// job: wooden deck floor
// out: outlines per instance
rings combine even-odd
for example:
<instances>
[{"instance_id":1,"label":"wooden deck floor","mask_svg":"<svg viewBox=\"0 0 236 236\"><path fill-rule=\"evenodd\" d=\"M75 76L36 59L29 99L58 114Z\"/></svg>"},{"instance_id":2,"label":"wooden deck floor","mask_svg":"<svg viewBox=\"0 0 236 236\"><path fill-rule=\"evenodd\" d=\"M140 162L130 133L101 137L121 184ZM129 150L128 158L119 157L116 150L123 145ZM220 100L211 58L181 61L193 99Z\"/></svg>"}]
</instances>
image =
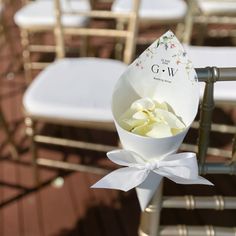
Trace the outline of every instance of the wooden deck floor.
<instances>
[{"instance_id":1,"label":"wooden deck floor","mask_svg":"<svg viewBox=\"0 0 236 236\"><path fill-rule=\"evenodd\" d=\"M6 14L12 46L8 40L0 49L0 92L2 109L12 131L20 153L20 162L12 160L7 146L1 145L0 150L0 236L136 236L139 223L140 211L135 191L124 194L114 190L90 189L91 185L102 176L86 173L56 171L48 168L40 168L41 178L44 184L40 189L35 189L33 182L33 171L30 161L29 142L25 134L21 101L24 90L24 78L21 60L21 52L18 28L12 23L12 17L17 5L10 7ZM206 210L190 212L185 210L163 210L161 224L216 224L220 226L236 226L236 211L226 211L219 216ZM209 179L215 183L215 187L197 186L180 186L167 181L165 183L164 194L171 195L193 194L200 195L223 194L236 196L236 178L232 176L209 176ZM69 152L59 149L43 147L41 153L45 157L62 159L66 157L72 161L77 161L84 157L97 158L97 155L80 151L76 152ZM104 154L98 154L101 162L107 162ZM0 130L0 143L4 141L4 135ZM226 118L230 120L231 116Z\"/></svg>"}]
</instances>

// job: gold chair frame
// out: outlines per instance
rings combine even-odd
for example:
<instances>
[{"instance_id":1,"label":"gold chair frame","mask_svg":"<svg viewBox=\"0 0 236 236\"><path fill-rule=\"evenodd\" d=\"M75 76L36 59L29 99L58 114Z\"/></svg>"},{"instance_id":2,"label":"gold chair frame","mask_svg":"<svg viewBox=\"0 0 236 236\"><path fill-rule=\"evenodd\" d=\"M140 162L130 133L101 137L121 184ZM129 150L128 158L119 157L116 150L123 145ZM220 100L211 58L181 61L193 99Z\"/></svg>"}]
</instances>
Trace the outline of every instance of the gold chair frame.
<instances>
[{"instance_id":1,"label":"gold chair frame","mask_svg":"<svg viewBox=\"0 0 236 236\"><path fill-rule=\"evenodd\" d=\"M188 236L192 235L205 236L224 235L231 236L235 236L236 232L236 228L217 227L210 225L204 226L192 226L182 225L161 227L159 224L161 215L161 208L181 208L190 210L199 209L212 209L221 211L227 209L236 209L236 197L225 196L195 197L191 195L181 196L162 196L162 184L161 184L152 200L146 209L141 215L141 221L139 231L139 236L158 236L156 235L165 236L172 236L176 235L181 236ZM198 150L197 154L199 163L199 170L200 174L225 174L236 175L236 165L234 161L236 160L236 134L235 132L232 148L232 157L231 162L227 164L223 163L207 163L206 160L207 152L209 144L209 137L211 129L211 120L214 107L214 99L213 97L214 83L218 81L236 81L236 68L223 68L209 67L207 68L200 68L196 69L198 75L199 81L207 83L206 84L204 95L201 107L200 123L198 139Z\"/></svg>"},{"instance_id":2,"label":"gold chair frame","mask_svg":"<svg viewBox=\"0 0 236 236\"><path fill-rule=\"evenodd\" d=\"M37 165L39 165L57 168L78 171L86 171L101 174L107 173L107 171L102 168L69 163L60 161L51 160L43 158L38 158L37 147L37 143L51 144L56 145L98 151L106 152L114 149L116 147L107 145L95 143L90 143L86 141L70 140L71 139L51 137L39 134L37 130L37 124L41 122L51 124L67 125L73 127L88 128L101 130L116 131L113 122L98 122L74 121L74 122L62 119L53 119L33 116L30 114L25 113L26 119L25 117L26 132L31 140L31 148L33 161L33 165L35 168L36 183L39 184L37 169ZM112 19L117 20L123 18L129 19L129 24L127 30L88 28L63 28L60 20L61 18L61 14L69 14L66 12L61 12L59 5L59 0L55 0L56 5L55 10L57 23L54 30L56 39L56 44L57 58L63 58L65 55L64 36L73 34L85 36L100 36L118 38L122 38L126 40L126 46L124 50L124 61L126 64L130 64L135 50L135 41L137 30L137 13L139 6L139 0L133 0L134 4L134 8L132 12L119 14L103 10L92 10L88 12L72 12L72 14L78 14L103 19Z\"/></svg>"}]
</instances>

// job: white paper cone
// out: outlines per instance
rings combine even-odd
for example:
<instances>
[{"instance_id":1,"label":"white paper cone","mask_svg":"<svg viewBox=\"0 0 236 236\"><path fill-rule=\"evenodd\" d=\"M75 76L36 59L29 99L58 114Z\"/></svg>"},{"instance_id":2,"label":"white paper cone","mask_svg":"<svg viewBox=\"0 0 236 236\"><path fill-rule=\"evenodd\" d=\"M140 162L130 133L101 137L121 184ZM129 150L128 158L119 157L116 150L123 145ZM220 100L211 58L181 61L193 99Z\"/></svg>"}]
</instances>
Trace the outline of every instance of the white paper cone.
<instances>
[{"instance_id":1,"label":"white paper cone","mask_svg":"<svg viewBox=\"0 0 236 236\"><path fill-rule=\"evenodd\" d=\"M112 111L116 127L122 144L125 149L133 151L137 153L146 159L151 159L156 158L160 159L169 154L176 152L181 144L188 130L196 115L199 102L199 88L196 73L182 46L172 32L169 31L156 41L137 58L128 68L118 81L113 92L112 105ZM159 102L167 102L172 108L177 116L181 118L186 127L186 129L177 135L164 138L153 138L141 136L124 130L119 124L119 119L134 101L144 97L148 97L156 100ZM159 179L149 177L146 181L146 188L137 188L138 197L143 210L145 208L157 187Z\"/></svg>"}]
</instances>

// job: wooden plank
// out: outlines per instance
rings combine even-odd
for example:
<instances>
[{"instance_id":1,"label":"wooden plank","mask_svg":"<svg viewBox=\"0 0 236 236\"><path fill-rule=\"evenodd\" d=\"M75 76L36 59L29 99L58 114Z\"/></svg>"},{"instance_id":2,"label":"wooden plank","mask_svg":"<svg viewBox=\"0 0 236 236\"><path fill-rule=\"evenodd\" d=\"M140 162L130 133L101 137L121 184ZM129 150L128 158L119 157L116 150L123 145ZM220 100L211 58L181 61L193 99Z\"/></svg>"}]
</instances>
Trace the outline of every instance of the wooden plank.
<instances>
[{"instance_id":1,"label":"wooden plank","mask_svg":"<svg viewBox=\"0 0 236 236\"><path fill-rule=\"evenodd\" d=\"M65 229L69 229L73 227L75 220L75 215L66 190L65 183L61 188L57 188L50 186L48 186L40 190L41 199L42 203L42 210L43 222L45 231L45 235L56 235L60 232Z\"/></svg>"},{"instance_id":2,"label":"wooden plank","mask_svg":"<svg viewBox=\"0 0 236 236\"><path fill-rule=\"evenodd\" d=\"M40 221L39 217L37 204L39 204L36 195L37 193L33 193L29 195L20 200L22 203L23 207L24 227L24 235L27 236L42 236L41 231Z\"/></svg>"},{"instance_id":3,"label":"wooden plank","mask_svg":"<svg viewBox=\"0 0 236 236\"><path fill-rule=\"evenodd\" d=\"M103 235L109 236L111 234L115 236L123 235L127 235L125 233L120 226L117 219L117 211L119 210L114 208L114 202L117 201L117 194L116 196L111 193L115 191L113 190L101 189L91 189L91 194L93 197L97 207L101 225L100 225L102 232L103 230ZM103 176L93 175L89 175L89 184L90 186L99 180Z\"/></svg>"}]
</instances>

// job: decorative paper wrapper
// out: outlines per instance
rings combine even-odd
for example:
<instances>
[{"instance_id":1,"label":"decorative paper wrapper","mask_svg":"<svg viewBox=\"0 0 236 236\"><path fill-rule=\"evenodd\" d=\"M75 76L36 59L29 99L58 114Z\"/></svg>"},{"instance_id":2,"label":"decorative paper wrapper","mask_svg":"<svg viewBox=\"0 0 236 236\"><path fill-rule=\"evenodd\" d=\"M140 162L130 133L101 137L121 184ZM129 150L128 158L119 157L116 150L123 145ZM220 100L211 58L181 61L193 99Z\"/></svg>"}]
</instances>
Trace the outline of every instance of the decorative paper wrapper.
<instances>
[{"instance_id":1,"label":"decorative paper wrapper","mask_svg":"<svg viewBox=\"0 0 236 236\"><path fill-rule=\"evenodd\" d=\"M112 111L116 127L124 150L119 150L108 153L108 157L114 162L127 167L116 170L106 176L91 187L98 188L113 188L127 191L135 186L142 211L146 207L164 176L178 183L185 184L205 184L212 185L210 182L198 175L198 168L196 158L194 153L187 153L175 154L182 142L188 130L196 115L199 103L199 87L196 73L191 62L179 41L170 30L157 40L142 53L128 68L119 79L114 89L112 101ZM186 125L186 129L174 136L163 138L154 138L137 135L122 128L119 123L119 119L135 100L146 97L152 98L160 102L167 102L182 121Z\"/></svg>"}]
</instances>

